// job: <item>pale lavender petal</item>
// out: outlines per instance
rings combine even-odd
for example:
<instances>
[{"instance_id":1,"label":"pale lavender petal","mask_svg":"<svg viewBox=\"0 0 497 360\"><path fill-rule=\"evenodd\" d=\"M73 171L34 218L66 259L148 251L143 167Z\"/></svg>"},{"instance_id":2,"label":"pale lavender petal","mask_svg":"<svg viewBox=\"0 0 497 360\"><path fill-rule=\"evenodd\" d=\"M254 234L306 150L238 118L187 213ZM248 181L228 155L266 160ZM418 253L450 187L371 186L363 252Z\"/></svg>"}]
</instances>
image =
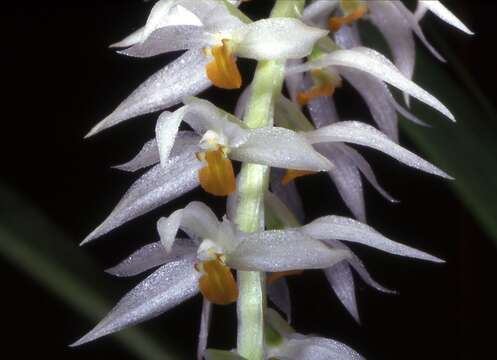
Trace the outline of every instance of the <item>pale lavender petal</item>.
<instances>
[{"instance_id":1,"label":"pale lavender petal","mask_svg":"<svg viewBox=\"0 0 497 360\"><path fill-rule=\"evenodd\" d=\"M235 269L240 270L274 272L308 269L320 269L329 267L349 257L350 252L338 249L333 249L295 229L289 229L285 230L272 230L249 234L244 237L234 251L227 256L227 265Z\"/></svg>"},{"instance_id":2,"label":"pale lavender petal","mask_svg":"<svg viewBox=\"0 0 497 360\"><path fill-rule=\"evenodd\" d=\"M383 286L374 280L369 273L366 268L362 261L352 252L352 256L347 261L354 269L365 283L379 291L390 294L396 294L397 292L389 289ZM326 240L327 243L336 248L351 251L349 247L342 242L337 240Z\"/></svg>"},{"instance_id":3,"label":"pale lavender petal","mask_svg":"<svg viewBox=\"0 0 497 360\"><path fill-rule=\"evenodd\" d=\"M214 42L211 34L206 33L202 26L182 25L176 26L166 26L158 29L151 33L144 42L140 42L125 50L119 51L119 53L129 56L141 58L150 57L169 52L192 49L201 49L210 45Z\"/></svg>"},{"instance_id":4,"label":"pale lavender petal","mask_svg":"<svg viewBox=\"0 0 497 360\"><path fill-rule=\"evenodd\" d=\"M155 138L147 142L140 151L133 159L126 163L112 167L123 171L134 172L140 169L154 165L160 161L159 153L156 140ZM171 157L177 156L186 151L188 148L196 146L200 142L200 137L191 131L179 131L176 137L176 140L171 151Z\"/></svg>"},{"instance_id":5,"label":"pale lavender petal","mask_svg":"<svg viewBox=\"0 0 497 360\"><path fill-rule=\"evenodd\" d=\"M208 337L210 325L211 317L212 305L207 299L203 298L201 318L200 326L199 337L197 348L197 360L202 360L207 347Z\"/></svg>"},{"instance_id":6,"label":"pale lavender petal","mask_svg":"<svg viewBox=\"0 0 497 360\"><path fill-rule=\"evenodd\" d=\"M334 124L306 133L307 138L311 143L332 142L348 142L373 148L382 152L413 168L446 178L451 180L451 177L441 170L413 153L390 140L387 136L371 126L361 122L353 121L344 121Z\"/></svg>"},{"instance_id":7,"label":"pale lavender petal","mask_svg":"<svg viewBox=\"0 0 497 360\"><path fill-rule=\"evenodd\" d=\"M169 64L164 68L152 76L141 85L108 116L94 127L85 137L91 136L103 130L127 120L142 115L161 110L180 103L184 97L195 95L208 88L211 84L206 75L205 66L210 60L203 54L202 50L190 50Z\"/></svg>"},{"instance_id":8,"label":"pale lavender petal","mask_svg":"<svg viewBox=\"0 0 497 360\"><path fill-rule=\"evenodd\" d=\"M382 132L383 132L393 140L398 143L398 122L395 108L392 103L394 99L385 83L372 76L354 69L341 68L340 73L359 93L366 103L372 115L374 120Z\"/></svg>"},{"instance_id":9,"label":"pale lavender petal","mask_svg":"<svg viewBox=\"0 0 497 360\"><path fill-rule=\"evenodd\" d=\"M317 97L310 101L307 106L314 125L318 128L340 121L333 98L331 97ZM306 75L304 78L304 88L310 88L313 84L310 76Z\"/></svg>"},{"instance_id":10,"label":"pale lavender petal","mask_svg":"<svg viewBox=\"0 0 497 360\"><path fill-rule=\"evenodd\" d=\"M119 302L97 326L71 346L78 346L157 316L190 298L198 293L198 285L199 273L194 269L195 257L190 257L177 261L171 262L161 267L153 273L122 298Z\"/></svg>"},{"instance_id":11,"label":"pale lavender petal","mask_svg":"<svg viewBox=\"0 0 497 360\"><path fill-rule=\"evenodd\" d=\"M299 73L294 74L290 74L285 77L285 82L290 98L294 102L296 102L298 93L300 92L303 80L303 74ZM298 65L302 63L302 59L291 59L286 61L287 66L294 66Z\"/></svg>"},{"instance_id":12,"label":"pale lavender petal","mask_svg":"<svg viewBox=\"0 0 497 360\"><path fill-rule=\"evenodd\" d=\"M291 212L298 220L301 223L303 223L305 216L303 208L302 200L298 192L295 182L291 182L285 185L282 184L282 178L286 172L286 170L276 168L271 170L270 181L270 185L272 193L277 196L278 199L282 201Z\"/></svg>"},{"instance_id":13,"label":"pale lavender petal","mask_svg":"<svg viewBox=\"0 0 497 360\"><path fill-rule=\"evenodd\" d=\"M435 262L444 262L441 259L410 247L393 241L385 237L369 226L360 222L349 218L336 216L326 216L317 219L301 228L302 232L315 239L324 240L331 239L335 239L354 242L366 245L393 254Z\"/></svg>"},{"instance_id":14,"label":"pale lavender petal","mask_svg":"<svg viewBox=\"0 0 497 360\"><path fill-rule=\"evenodd\" d=\"M243 91L239 97L235 108L234 114L238 119L242 119L244 116L246 109L247 104L251 94L251 86L247 86Z\"/></svg>"},{"instance_id":15,"label":"pale lavender petal","mask_svg":"<svg viewBox=\"0 0 497 360\"><path fill-rule=\"evenodd\" d=\"M334 34L334 38L337 45L344 49L348 49L360 46L362 46L362 43L357 25L353 24L348 26L342 26L339 31Z\"/></svg>"},{"instance_id":16,"label":"pale lavender petal","mask_svg":"<svg viewBox=\"0 0 497 360\"><path fill-rule=\"evenodd\" d=\"M287 282L284 277L279 279L268 285L267 294L270 301L280 310L284 313L286 317L288 322L291 323L291 301L290 294Z\"/></svg>"},{"instance_id":17,"label":"pale lavender petal","mask_svg":"<svg viewBox=\"0 0 497 360\"><path fill-rule=\"evenodd\" d=\"M156 267L172 261L177 261L188 255L196 252L198 245L190 239L177 239L171 251L168 253L160 241L146 245L139 249L117 265L106 270L107 273L120 277L125 277L134 276L141 273Z\"/></svg>"},{"instance_id":18,"label":"pale lavender petal","mask_svg":"<svg viewBox=\"0 0 497 360\"><path fill-rule=\"evenodd\" d=\"M283 346L270 355L280 358L283 357L293 360L348 360L361 360L365 359L352 349L344 344L334 340L320 337L307 336L296 333L288 336Z\"/></svg>"},{"instance_id":19,"label":"pale lavender petal","mask_svg":"<svg viewBox=\"0 0 497 360\"><path fill-rule=\"evenodd\" d=\"M377 191L390 202L399 202L394 198L387 192L383 188L378 182L376 177L371 167L367 161L354 149L344 144L334 144L344 155L350 159L366 178Z\"/></svg>"},{"instance_id":20,"label":"pale lavender petal","mask_svg":"<svg viewBox=\"0 0 497 360\"><path fill-rule=\"evenodd\" d=\"M396 0L391 3L396 6L400 12L404 17L409 24L411 28L427 49L440 61L445 62L445 60L442 55L440 55L436 49L429 43L424 34L415 17L409 10L401 1Z\"/></svg>"},{"instance_id":21,"label":"pale lavender petal","mask_svg":"<svg viewBox=\"0 0 497 360\"><path fill-rule=\"evenodd\" d=\"M370 11L369 18L382 34L387 42L392 52L395 64L405 77L411 80L414 72L415 58L415 45L413 36L408 22L397 7L389 1L372 1L367 3Z\"/></svg>"},{"instance_id":22,"label":"pale lavender petal","mask_svg":"<svg viewBox=\"0 0 497 360\"><path fill-rule=\"evenodd\" d=\"M414 14L414 19L415 17L416 21L420 22L426 14L428 10L423 4L422 2L418 1L417 7Z\"/></svg>"},{"instance_id":23,"label":"pale lavender petal","mask_svg":"<svg viewBox=\"0 0 497 360\"><path fill-rule=\"evenodd\" d=\"M324 270L326 277L337 296L344 306L356 321L360 323L355 292L354 279L348 262L344 261Z\"/></svg>"},{"instance_id":24,"label":"pale lavender petal","mask_svg":"<svg viewBox=\"0 0 497 360\"><path fill-rule=\"evenodd\" d=\"M353 162L347 157L343 153L335 144L317 144L316 149L331 161L335 166L334 170L329 171L329 174L335 184L340 195L355 217L361 221L366 222L366 215L363 188L359 171Z\"/></svg>"},{"instance_id":25,"label":"pale lavender petal","mask_svg":"<svg viewBox=\"0 0 497 360\"><path fill-rule=\"evenodd\" d=\"M125 223L154 209L169 202L193 189L199 185L198 172L203 165L198 161L193 153L184 153L183 155L169 159L167 166L163 167L159 164L155 166L143 175L134 183L104 222L100 225L90 234L84 239L83 244L95 239L107 233Z\"/></svg>"}]
</instances>

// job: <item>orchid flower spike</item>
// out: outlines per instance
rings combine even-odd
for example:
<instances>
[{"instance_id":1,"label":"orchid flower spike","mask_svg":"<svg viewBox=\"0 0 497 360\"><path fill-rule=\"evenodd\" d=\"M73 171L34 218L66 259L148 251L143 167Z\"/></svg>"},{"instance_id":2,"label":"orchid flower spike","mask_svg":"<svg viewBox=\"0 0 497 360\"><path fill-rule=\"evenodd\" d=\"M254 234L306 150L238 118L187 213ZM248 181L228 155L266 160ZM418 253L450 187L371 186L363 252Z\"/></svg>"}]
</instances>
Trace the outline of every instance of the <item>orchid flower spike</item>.
<instances>
[{"instance_id":1,"label":"orchid flower spike","mask_svg":"<svg viewBox=\"0 0 497 360\"><path fill-rule=\"evenodd\" d=\"M172 213L169 217L159 219L157 226L161 241L143 247L117 266L107 271L118 276L131 276L159 266L159 268L125 296L116 306L93 330L76 342L74 346L88 342L159 315L200 292L209 303L224 305L236 301L238 294L237 284L230 269L270 272L283 272L296 270L328 268L352 255L348 250L335 249L318 240L312 238L296 229L264 231L253 233L243 233L237 230L234 224L225 217L221 222L204 203L192 202L186 207ZM176 235L180 229L188 235L191 240L177 240Z\"/></svg>"},{"instance_id":2,"label":"orchid flower spike","mask_svg":"<svg viewBox=\"0 0 497 360\"><path fill-rule=\"evenodd\" d=\"M295 170L301 172L330 171L333 167L332 163L312 148L303 135L287 129L278 127L271 127L256 129L247 129L241 121L204 100L196 99L189 99L184 106L172 113L166 112L161 115L156 126L156 136L161 163L167 165L170 153L173 148L180 123L183 121L190 125L201 138L198 146L202 151L198 152L196 157L206 165L199 172L200 183L204 190L214 195L225 196L236 190L235 178L231 160L244 161L268 166Z\"/></svg>"}]
</instances>

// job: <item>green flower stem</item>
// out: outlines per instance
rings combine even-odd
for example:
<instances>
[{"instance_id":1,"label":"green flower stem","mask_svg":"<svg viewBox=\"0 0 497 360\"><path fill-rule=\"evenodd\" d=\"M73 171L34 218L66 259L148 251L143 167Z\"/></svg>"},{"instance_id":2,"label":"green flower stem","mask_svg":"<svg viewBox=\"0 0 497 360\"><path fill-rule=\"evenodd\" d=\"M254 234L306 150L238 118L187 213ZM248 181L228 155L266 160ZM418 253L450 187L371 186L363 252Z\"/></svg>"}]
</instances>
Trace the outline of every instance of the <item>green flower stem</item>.
<instances>
[{"instance_id":1,"label":"green flower stem","mask_svg":"<svg viewBox=\"0 0 497 360\"><path fill-rule=\"evenodd\" d=\"M238 320L238 329L237 348L240 355L250 360L264 360L264 311L266 306L265 283L265 274L258 272L238 271L239 299L237 304ZM252 85L252 93L248 103L244 121L249 128L272 126L275 99L281 92L284 79L284 73L285 61L259 61ZM244 163L241 170L238 187L239 203L236 217L236 221L241 231L252 232L264 229L264 193L268 187L269 167L248 163ZM277 0L270 17L299 17L306 0Z\"/></svg>"}]
</instances>

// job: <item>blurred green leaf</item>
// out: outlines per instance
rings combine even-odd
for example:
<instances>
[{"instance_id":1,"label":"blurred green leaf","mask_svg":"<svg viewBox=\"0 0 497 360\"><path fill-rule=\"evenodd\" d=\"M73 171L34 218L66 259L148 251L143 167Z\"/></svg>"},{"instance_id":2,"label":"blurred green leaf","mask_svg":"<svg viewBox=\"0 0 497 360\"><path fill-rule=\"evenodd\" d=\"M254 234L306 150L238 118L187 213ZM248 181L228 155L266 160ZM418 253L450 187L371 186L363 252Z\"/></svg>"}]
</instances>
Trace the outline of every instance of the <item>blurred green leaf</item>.
<instances>
[{"instance_id":1,"label":"blurred green leaf","mask_svg":"<svg viewBox=\"0 0 497 360\"><path fill-rule=\"evenodd\" d=\"M78 246L72 241L40 211L16 194L0 184L0 255L4 256L15 266L26 272L77 311L90 320L94 324L111 309L112 302L107 300L106 295L113 286L105 278L101 269L97 268ZM114 335L126 348L138 358L148 360L178 359L175 355L164 349L162 340L158 342L138 328L133 328ZM81 335L88 329L81 329Z\"/></svg>"}]
</instances>

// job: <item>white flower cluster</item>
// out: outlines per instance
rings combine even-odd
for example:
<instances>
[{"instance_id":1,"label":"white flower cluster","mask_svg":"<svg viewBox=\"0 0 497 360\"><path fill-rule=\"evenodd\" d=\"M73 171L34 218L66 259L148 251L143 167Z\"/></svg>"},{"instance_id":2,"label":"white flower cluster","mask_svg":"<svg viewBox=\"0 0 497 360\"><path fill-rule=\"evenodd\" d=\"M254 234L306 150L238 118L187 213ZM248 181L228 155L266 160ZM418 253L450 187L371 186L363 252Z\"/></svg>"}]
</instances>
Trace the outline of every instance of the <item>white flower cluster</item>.
<instances>
[{"instance_id":1,"label":"white flower cluster","mask_svg":"<svg viewBox=\"0 0 497 360\"><path fill-rule=\"evenodd\" d=\"M424 124L395 100L387 85L395 86L403 93L408 107L411 96L454 120L453 116L443 104L411 80L415 65L415 34L437 58L442 58L425 38L419 23L427 11L468 34L470 30L437 0L419 1L417 11L412 14L401 1L359 0L314 0L298 11L299 17L274 17L251 22L238 8L239 0L160 0L153 7L145 26L114 45L122 55L148 57L179 50L186 51L141 85L111 114L92 129L88 136L135 117L182 104L175 112L163 111L158 118L154 138L145 144L136 157L117 168L127 172L149 168L131 187L105 221L82 242L89 242L199 186L213 195L228 197L226 213L221 222L207 205L195 201L157 222L160 240L138 250L108 272L117 276L131 276L156 268L154 272L128 293L96 327L73 345L80 345L159 315L199 293L204 297L198 359L245 359L237 351L206 350L211 304L235 303L241 295L232 270L267 272L267 293L272 302L291 320L290 297L285 277L309 269L322 269L340 300L355 319L359 322L352 269L368 284L380 291L391 292L374 281L359 258L347 247L346 242L360 243L392 254L436 262L440 259L387 238L367 225L361 174L388 200L395 201L378 183L369 163L348 143L373 148L408 166L446 178L451 178L441 170L398 144L397 112L417 124ZM286 61L284 77L290 99L279 91L274 96L266 127L252 128L242 120L257 95L250 84L243 90L234 115L194 96L211 86L232 89L242 88L244 79L237 66L237 57L266 61ZM358 359L363 358L350 348L333 340L296 333L276 311L265 309L266 332L265 357L283 359ZM266 218L271 219L261 231L243 232L236 222L237 207L241 201L238 189L242 180L234 174L232 160L271 167L270 189L262 188ZM305 225L301 201L293 179L316 172L327 172L356 220L338 216L324 216ZM338 117L332 95L344 82L349 82L364 99L378 128L358 121L342 121ZM391 50L393 62L375 50L361 46L357 21L369 21L382 33ZM183 121L191 130L179 130ZM306 106L312 122L302 113ZM188 238L177 238L180 229ZM298 3L303 0L285 0Z\"/></svg>"}]
</instances>

